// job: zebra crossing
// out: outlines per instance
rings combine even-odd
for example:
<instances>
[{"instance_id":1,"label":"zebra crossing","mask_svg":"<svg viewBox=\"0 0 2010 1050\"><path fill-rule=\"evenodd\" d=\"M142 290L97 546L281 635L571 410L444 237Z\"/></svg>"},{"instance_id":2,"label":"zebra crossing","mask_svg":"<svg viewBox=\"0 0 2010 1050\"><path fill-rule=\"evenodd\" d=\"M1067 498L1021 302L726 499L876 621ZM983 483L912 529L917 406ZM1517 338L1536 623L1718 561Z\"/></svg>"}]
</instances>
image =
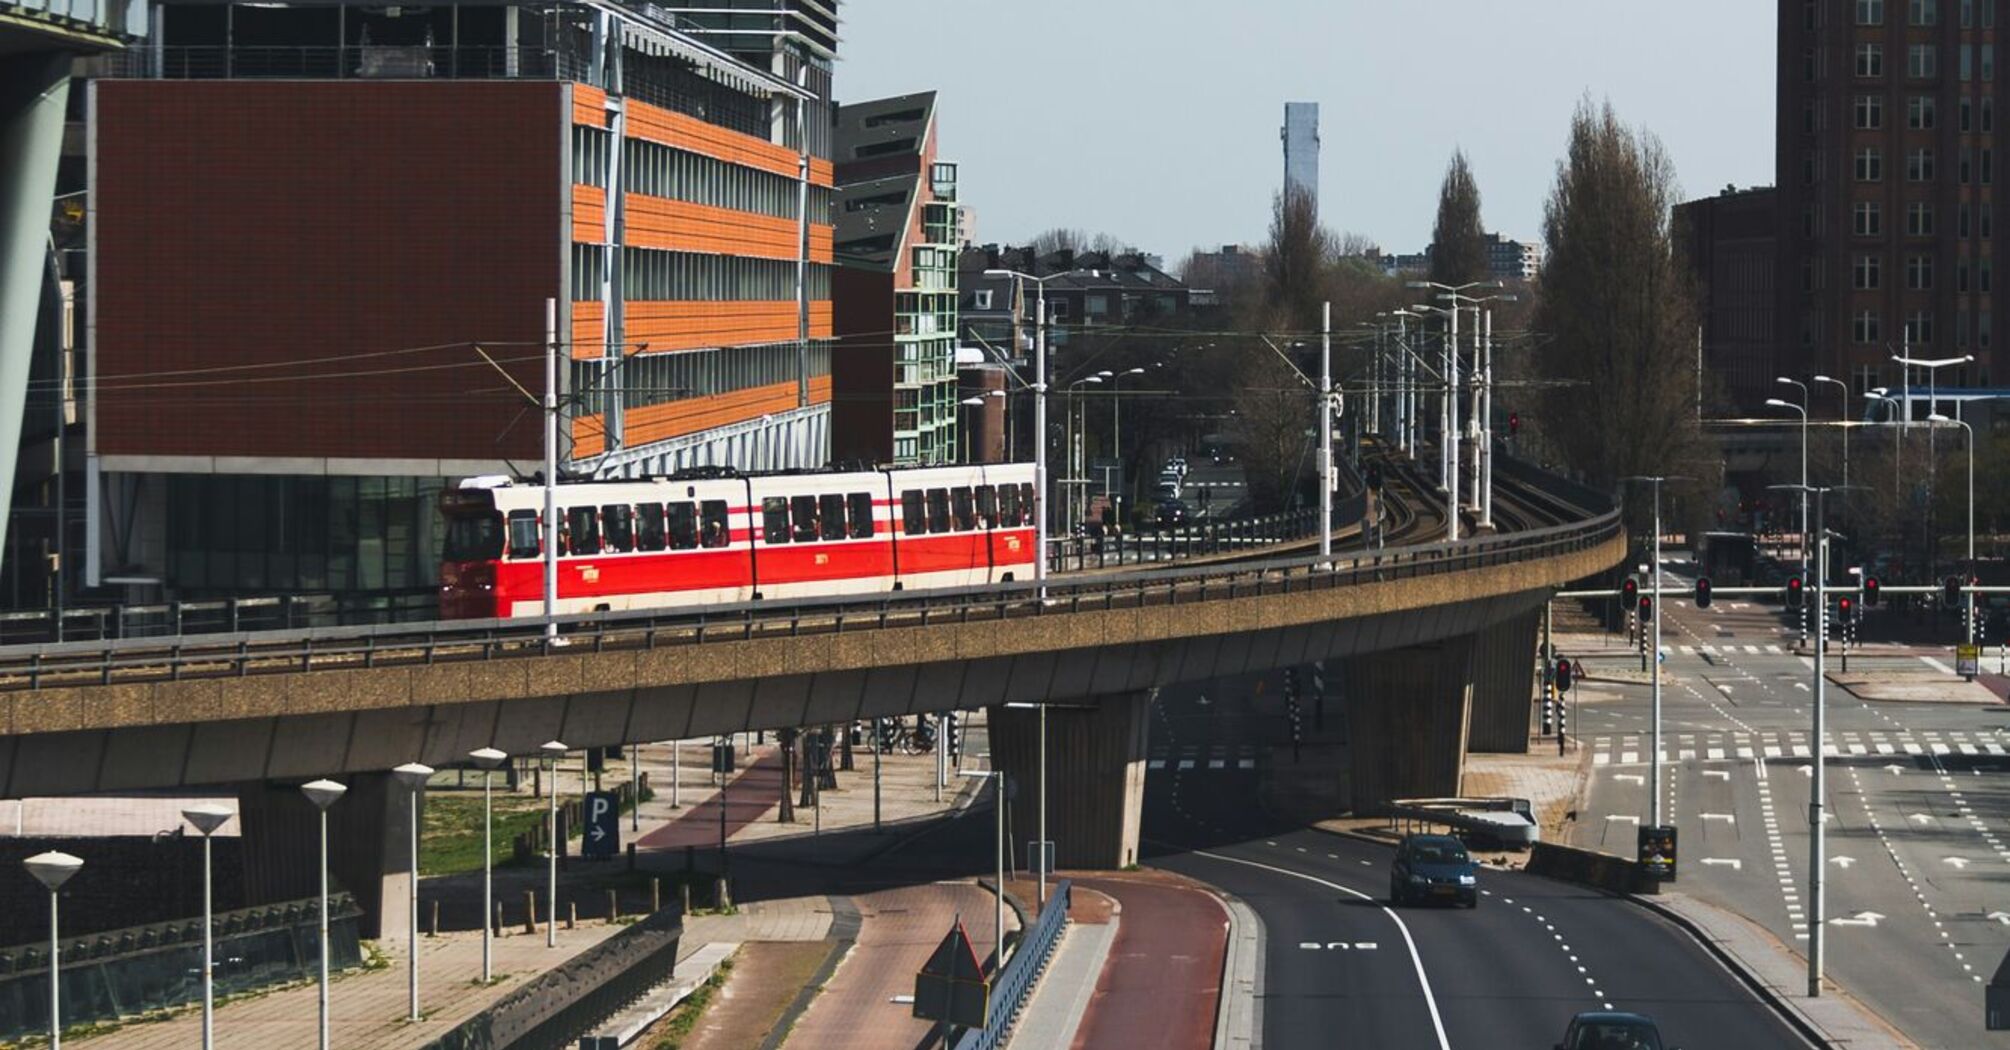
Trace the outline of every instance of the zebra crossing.
<instances>
[{"instance_id":1,"label":"zebra crossing","mask_svg":"<svg viewBox=\"0 0 2010 1050\"><path fill-rule=\"evenodd\" d=\"M1763 654L1786 655L1786 650L1775 644L1747 644L1743 645L1729 644L1724 645L1706 644L1699 646L1686 644L1667 647L1685 655L1696 655L1700 653L1710 655L1736 655L1741 654L1758 655Z\"/></svg>"},{"instance_id":2,"label":"zebra crossing","mask_svg":"<svg viewBox=\"0 0 2010 1050\"><path fill-rule=\"evenodd\" d=\"M1148 754L1147 770L1206 771L1251 770L1257 768L1258 748L1250 744L1209 744L1201 745L1186 745L1176 749L1155 745Z\"/></svg>"},{"instance_id":3,"label":"zebra crossing","mask_svg":"<svg viewBox=\"0 0 2010 1050\"><path fill-rule=\"evenodd\" d=\"M1976 731L1896 731L1868 730L1833 731L1823 735L1822 754L1828 757L1885 756L1941 756L2002 757L2010 754L2010 736ZM1814 752L1808 731L1784 729L1746 732L1666 733L1662 739L1661 758L1663 762L1810 758ZM1651 760L1646 734L1612 734L1592 737L1592 762L1595 767L1644 765Z\"/></svg>"}]
</instances>

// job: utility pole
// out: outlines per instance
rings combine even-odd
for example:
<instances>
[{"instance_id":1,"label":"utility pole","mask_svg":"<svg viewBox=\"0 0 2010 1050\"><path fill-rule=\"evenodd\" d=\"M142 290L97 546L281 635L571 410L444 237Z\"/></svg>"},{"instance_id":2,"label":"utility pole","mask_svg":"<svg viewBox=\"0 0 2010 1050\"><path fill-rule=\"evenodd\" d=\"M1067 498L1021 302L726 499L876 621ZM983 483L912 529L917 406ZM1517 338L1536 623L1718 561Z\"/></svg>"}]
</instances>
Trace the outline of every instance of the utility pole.
<instances>
[{"instance_id":1,"label":"utility pole","mask_svg":"<svg viewBox=\"0 0 2010 1050\"><path fill-rule=\"evenodd\" d=\"M558 427L558 351L556 299L545 300L545 386L543 400L544 428L544 498L543 581L545 632L547 640L555 640L557 633L557 552L559 532L556 507Z\"/></svg>"},{"instance_id":2,"label":"utility pole","mask_svg":"<svg viewBox=\"0 0 2010 1050\"><path fill-rule=\"evenodd\" d=\"M1329 564L1332 556L1332 520L1335 471L1332 442L1331 301L1322 304L1322 340L1318 445L1320 478L1319 523L1319 556Z\"/></svg>"},{"instance_id":3,"label":"utility pole","mask_svg":"<svg viewBox=\"0 0 2010 1050\"><path fill-rule=\"evenodd\" d=\"M1810 834L1808 995L1817 999L1821 994L1824 952L1825 780L1825 651L1827 643L1826 577L1827 573L1828 537L1825 528L1825 489L1815 489L1817 535L1815 589L1816 643L1813 670L1813 716L1811 747L1814 756L1809 815Z\"/></svg>"}]
</instances>

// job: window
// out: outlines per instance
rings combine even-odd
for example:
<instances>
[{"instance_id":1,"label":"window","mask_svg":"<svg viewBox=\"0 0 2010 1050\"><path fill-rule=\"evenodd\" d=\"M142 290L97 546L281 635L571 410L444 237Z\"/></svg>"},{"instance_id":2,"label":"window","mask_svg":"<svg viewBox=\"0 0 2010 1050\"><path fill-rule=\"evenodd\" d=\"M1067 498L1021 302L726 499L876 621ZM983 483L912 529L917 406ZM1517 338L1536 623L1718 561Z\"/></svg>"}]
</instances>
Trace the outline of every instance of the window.
<instances>
[{"instance_id":1,"label":"window","mask_svg":"<svg viewBox=\"0 0 2010 1050\"><path fill-rule=\"evenodd\" d=\"M1956 346L1966 348L1969 344L1969 315L1965 312L1957 311L1956 316Z\"/></svg>"},{"instance_id":2,"label":"window","mask_svg":"<svg viewBox=\"0 0 2010 1050\"><path fill-rule=\"evenodd\" d=\"M1872 43L1857 44L1855 51L1855 72L1858 77L1867 78L1877 78L1882 76L1882 46Z\"/></svg>"},{"instance_id":3,"label":"window","mask_svg":"<svg viewBox=\"0 0 2010 1050\"><path fill-rule=\"evenodd\" d=\"M926 532L926 519L924 503L924 493L920 490L905 490L902 494L902 509L903 533L907 535L919 535Z\"/></svg>"},{"instance_id":4,"label":"window","mask_svg":"<svg viewBox=\"0 0 2010 1050\"><path fill-rule=\"evenodd\" d=\"M1931 27L1937 24L1938 5L1937 0L1909 0L1909 24L1913 26Z\"/></svg>"},{"instance_id":5,"label":"window","mask_svg":"<svg viewBox=\"0 0 2010 1050\"><path fill-rule=\"evenodd\" d=\"M1814 102L1810 101L1803 104L1803 129L1804 133L1811 135L1817 132L1819 125L1819 111Z\"/></svg>"},{"instance_id":6,"label":"window","mask_svg":"<svg viewBox=\"0 0 2010 1050\"><path fill-rule=\"evenodd\" d=\"M851 493L847 498L849 503L848 521L850 537L856 539L871 538L875 533L875 514L872 493Z\"/></svg>"},{"instance_id":7,"label":"window","mask_svg":"<svg viewBox=\"0 0 2010 1050\"><path fill-rule=\"evenodd\" d=\"M1992 183L1992 151L1991 147L1983 146L1979 152L1979 183L1986 186Z\"/></svg>"},{"instance_id":8,"label":"window","mask_svg":"<svg viewBox=\"0 0 2010 1050\"><path fill-rule=\"evenodd\" d=\"M1876 311L1868 310L1861 310L1854 315L1852 324L1853 338L1856 343L1875 343L1879 341L1879 317Z\"/></svg>"},{"instance_id":9,"label":"window","mask_svg":"<svg viewBox=\"0 0 2010 1050\"><path fill-rule=\"evenodd\" d=\"M699 534L696 507L691 501L678 501L668 505L666 511L666 537L670 550L690 550L699 547Z\"/></svg>"},{"instance_id":10,"label":"window","mask_svg":"<svg viewBox=\"0 0 2010 1050\"><path fill-rule=\"evenodd\" d=\"M1860 26L1877 26L1882 24L1884 16L1884 0L1856 0L1856 24Z\"/></svg>"},{"instance_id":11,"label":"window","mask_svg":"<svg viewBox=\"0 0 2010 1050\"><path fill-rule=\"evenodd\" d=\"M957 487L951 491L954 527L961 532L976 529L976 519L973 493L969 487Z\"/></svg>"},{"instance_id":12,"label":"window","mask_svg":"<svg viewBox=\"0 0 2010 1050\"><path fill-rule=\"evenodd\" d=\"M1957 176L1959 184L1966 185L1972 181L1973 165L1973 151L1971 146L1963 144L1958 155Z\"/></svg>"},{"instance_id":13,"label":"window","mask_svg":"<svg viewBox=\"0 0 2010 1050\"><path fill-rule=\"evenodd\" d=\"M1978 205L1979 218L1978 229L1979 236L1984 239L1992 237L1992 202L1984 201Z\"/></svg>"},{"instance_id":14,"label":"window","mask_svg":"<svg viewBox=\"0 0 2010 1050\"><path fill-rule=\"evenodd\" d=\"M1906 342L1916 344L1928 344L1932 343L1933 319L1930 311L1918 310L1909 315L1904 326Z\"/></svg>"},{"instance_id":15,"label":"window","mask_svg":"<svg viewBox=\"0 0 2010 1050\"><path fill-rule=\"evenodd\" d=\"M1064 322L1069 316L1068 300L1064 298L1056 298L1049 306L1050 321L1057 322Z\"/></svg>"},{"instance_id":16,"label":"window","mask_svg":"<svg viewBox=\"0 0 2010 1050\"><path fill-rule=\"evenodd\" d=\"M1958 50L1959 57L1958 62L1958 76L1960 81L1967 82L1971 80L1973 75L1973 47L1968 44L1962 44Z\"/></svg>"},{"instance_id":17,"label":"window","mask_svg":"<svg viewBox=\"0 0 2010 1050\"><path fill-rule=\"evenodd\" d=\"M989 289L983 289L973 292L973 308L982 311L992 310L992 300L993 292Z\"/></svg>"},{"instance_id":18,"label":"window","mask_svg":"<svg viewBox=\"0 0 2010 1050\"><path fill-rule=\"evenodd\" d=\"M1978 292L1984 294L1990 293L1992 289L1992 275L1993 263L1991 257L1984 256L1978 260Z\"/></svg>"},{"instance_id":19,"label":"window","mask_svg":"<svg viewBox=\"0 0 2010 1050\"><path fill-rule=\"evenodd\" d=\"M1960 27L1965 30L1973 27L1973 21L1975 0L1959 0L1960 8ZM1985 3L1993 3L1995 0L1985 0Z\"/></svg>"},{"instance_id":20,"label":"window","mask_svg":"<svg viewBox=\"0 0 2010 1050\"><path fill-rule=\"evenodd\" d=\"M1882 118L1883 98L1877 95L1861 95L1856 97L1853 109L1854 115L1854 126L1860 130L1876 130L1882 128Z\"/></svg>"},{"instance_id":21,"label":"window","mask_svg":"<svg viewBox=\"0 0 2010 1050\"><path fill-rule=\"evenodd\" d=\"M794 542L815 542L820 536L819 507L817 497L804 495L793 497L790 501L792 524L792 538Z\"/></svg>"},{"instance_id":22,"label":"window","mask_svg":"<svg viewBox=\"0 0 2010 1050\"><path fill-rule=\"evenodd\" d=\"M847 538L846 517L846 502L843 494L832 493L819 496L821 520L821 538L826 541L836 541Z\"/></svg>"},{"instance_id":23,"label":"window","mask_svg":"<svg viewBox=\"0 0 2010 1050\"><path fill-rule=\"evenodd\" d=\"M1993 81L1993 44L1985 43L1980 46L1981 61L1980 59L1981 79L1986 82Z\"/></svg>"},{"instance_id":24,"label":"window","mask_svg":"<svg viewBox=\"0 0 2010 1050\"><path fill-rule=\"evenodd\" d=\"M1858 290L1877 290L1881 285L1881 258L1875 255L1862 255L1855 259L1853 265L1853 287Z\"/></svg>"},{"instance_id":25,"label":"window","mask_svg":"<svg viewBox=\"0 0 2010 1050\"><path fill-rule=\"evenodd\" d=\"M945 488L935 488L927 490L927 505L929 533L934 534L948 532L951 528L949 491Z\"/></svg>"},{"instance_id":26,"label":"window","mask_svg":"<svg viewBox=\"0 0 2010 1050\"><path fill-rule=\"evenodd\" d=\"M1859 236L1881 236L1881 203L1873 201L1858 201L1853 204L1853 226L1855 234Z\"/></svg>"},{"instance_id":27,"label":"window","mask_svg":"<svg viewBox=\"0 0 2010 1050\"><path fill-rule=\"evenodd\" d=\"M1932 148L1921 147L1910 151L1907 157L1907 180L1913 182L1931 182L1934 177L1934 157Z\"/></svg>"},{"instance_id":28,"label":"window","mask_svg":"<svg viewBox=\"0 0 2010 1050\"><path fill-rule=\"evenodd\" d=\"M601 516L605 549L609 552L627 552L633 550L633 507L623 504L603 506Z\"/></svg>"},{"instance_id":29,"label":"window","mask_svg":"<svg viewBox=\"0 0 2010 1050\"><path fill-rule=\"evenodd\" d=\"M1908 66L1907 73L1909 77L1922 79L1935 77L1936 51L1934 44L1917 43L1909 45L1907 57Z\"/></svg>"},{"instance_id":30,"label":"window","mask_svg":"<svg viewBox=\"0 0 2010 1050\"><path fill-rule=\"evenodd\" d=\"M1980 130L1985 134L1993 132L1993 97L1985 96L1980 101L1981 118L1980 123Z\"/></svg>"},{"instance_id":31,"label":"window","mask_svg":"<svg viewBox=\"0 0 2010 1050\"><path fill-rule=\"evenodd\" d=\"M1978 312L1976 325L1978 347L1987 348L1991 345L1991 315L1988 310ZM1986 21L1991 17L1989 9L1985 8L1984 16Z\"/></svg>"},{"instance_id":32,"label":"window","mask_svg":"<svg viewBox=\"0 0 2010 1050\"><path fill-rule=\"evenodd\" d=\"M1907 258L1907 286L1909 290L1920 291L1931 290L1933 286L1934 260L1931 255L1912 255Z\"/></svg>"},{"instance_id":33,"label":"window","mask_svg":"<svg viewBox=\"0 0 2010 1050\"><path fill-rule=\"evenodd\" d=\"M1908 101L1908 127L1913 130L1930 130L1935 127L1936 109L1936 99L1932 96L1915 96Z\"/></svg>"},{"instance_id":34,"label":"window","mask_svg":"<svg viewBox=\"0 0 2010 1050\"><path fill-rule=\"evenodd\" d=\"M1917 237L1930 237L1933 233L1933 216L1932 207L1929 203L1921 201L1908 202L1906 235Z\"/></svg>"},{"instance_id":35,"label":"window","mask_svg":"<svg viewBox=\"0 0 2010 1050\"><path fill-rule=\"evenodd\" d=\"M783 496L764 497L762 505L763 515L763 541L768 544L785 544L789 542L788 500Z\"/></svg>"},{"instance_id":36,"label":"window","mask_svg":"<svg viewBox=\"0 0 2010 1050\"><path fill-rule=\"evenodd\" d=\"M728 525L727 502L722 500L708 500L702 502L700 508L700 522L702 529L702 546L706 548L720 548L728 546L731 541L731 531Z\"/></svg>"},{"instance_id":37,"label":"window","mask_svg":"<svg viewBox=\"0 0 2010 1050\"><path fill-rule=\"evenodd\" d=\"M1881 180L1881 151L1875 147L1864 147L1855 154L1854 171L1856 180L1862 182L1876 182Z\"/></svg>"},{"instance_id":38,"label":"window","mask_svg":"<svg viewBox=\"0 0 2010 1050\"><path fill-rule=\"evenodd\" d=\"M998 521L998 503L996 487L989 485L977 487L976 493L977 509L980 525L987 529L995 528Z\"/></svg>"},{"instance_id":39,"label":"window","mask_svg":"<svg viewBox=\"0 0 2010 1050\"><path fill-rule=\"evenodd\" d=\"M595 508L590 506L569 508L566 512L563 522L567 534L562 537L561 550L575 556L597 554L600 549Z\"/></svg>"},{"instance_id":40,"label":"window","mask_svg":"<svg viewBox=\"0 0 2010 1050\"><path fill-rule=\"evenodd\" d=\"M1956 281L1956 291L1960 294L1967 294L1970 287L1969 277L1970 273L1969 264L1966 260L1957 261Z\"/></svg>"},{"instance_id":41,"label":"window","mask_svg":"<svg viewBox=\"0 0 2010 1050\"><path fill-rule=\"evenodd\" d=\"M636 517L635 550L645 552L662 551L665 547L665 513L662 504L646 503L636 506Z\"/></svg>"},{"instance_id":42,"label":"window","mask_svg":"<svg viewBox=\"0 0 2010 1050\"><path fill-rule=\"evenodd\" d=\"M1957 129L1962 133L1967 133L1971 131L1971 101L1966 96L1957 100L1958 112Z\"/></svg>"},{"instance_id":43,"label":"window","mask_svg":"<svg viewBox=\"0 0 2010 1050\"><path fill-rule=\"evenodd\" d=\"M512 511L507 517L508 547L507 556L512 559L536 559L542 557L542 547L537 512L526 510Z\"/></svg>"}]
</instances>

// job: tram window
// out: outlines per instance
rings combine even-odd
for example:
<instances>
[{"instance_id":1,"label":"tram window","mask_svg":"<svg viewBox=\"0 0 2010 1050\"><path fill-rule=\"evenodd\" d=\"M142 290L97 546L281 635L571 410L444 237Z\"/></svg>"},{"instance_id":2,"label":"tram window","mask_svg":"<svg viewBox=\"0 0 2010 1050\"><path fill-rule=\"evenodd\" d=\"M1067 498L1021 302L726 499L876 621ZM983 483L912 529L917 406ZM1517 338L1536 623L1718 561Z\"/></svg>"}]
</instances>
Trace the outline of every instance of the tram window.
<instances>
[{"instance_id":1,"label":"tram window","mask_svg":"<svg viewBox=\"0 0 2010 1050\"><path fill-rule=\"evenodd\" d=\"M845 518L845 499L843 494L823 494L819 499L821 518L821 539L828 541L841 540L846 538Z\"/></svg>"},{"instance_id":2,"label":"tram window","mask_svg":"<svg viewBox=\"0 0 2010 1050\"><path fill-rule=\"evenodd\" d=\"M793 541L798 542L815 542L819 537L818 503L815 496L796 496L790 500L793 520Z\"/></svg>"},{"instance_id":3,"label":"tram window","mask_svg":"<svg viewBox=\"0 0 2010 1050\"><path fill-rule=\"evenodd\" d=\"M1000 510L1000 526L1009 528L1018 527L1021 523L1017 488L1011 484L997 488L997 498Z\"/></svg>"},{"instance_id":4,"label":"tram window","mask_svg":"<svg viewBox=\"0 0 2010 1050\"><path fill-rule=\"evenodd\" d=\"M591 506L568 508L565 512L567 535L563 548L567 553L577 556L599 554L600 548L596 509Z\"/></svg>"},{"instance_id":5,"label":"tram window","mask_svg":"<svg viewBox=\"0 0 2010 1050\"><path fill-rule=\"evenodd\" d=\"M972 491L969 487L956 487L951 493L954 512L954 527L961 532L975 529L977 524Z\"/></svg>"},{"instance_id":6,"label":"tram window","mask_svg":"<svg viewBox=\"0 0 2010 1050\"><path fill-rule=\"evenodd\" d=\"M1029 483L1019 485L1023 520L1023 524L1032 525L1036 523L1039 510L1035 502L1033 486Z\"/></svg>"},{"instance_id":7,"label":"tram window","mask_svg":"<svg viewBox=\"0 0 2010 1050\"><path fill-rule=\"evenodd\" d=\"M508 517L508 556L512 559L538 559L542 553L537 515L535 511L522 510L511 512Z\"/></svg>"},{"instance_id":8,"label":"tram window","mask_svg":"<svg viewBox=\"0 0 2010 1050\"><path fill-rule=\"evenodd\" d=\"M731 532L728 522L727 502L720 500L709 500L701 502L700 509L701 543L704 548L720 548L728 546L731 541Z\"/></svg>"},{"instance_id":9,"label":"tram window","mask_svg":"<svg viewBox=\"0 0 2010 1050\"><path fill-rule=\"evenodd\" d=\"M633 508L628 505L604 505L601 516L605 549L609 552L627 552L633 549Z\"/></svg>"},{"instance_id":10,"label":"tram window","mask_svg":"<svg viewBox=\"0 0 2010 1050\"><path fill-rule=\"evenodd\" d=\"M984 528L995 528L998 522L998 509L997 492L994 486L984 485L976 489L977 509L980 522Z\"/></svg>"},{"instance_id":11,"label":"tram window","mask_svg":"<svg viewBox=\"0 0 2010 1050\"><path fill-rule=\"evenodd\" d=\"M763 541L769 544L785 544L789 542L788 499L776 496L763 498Z\"/></svg>"},{"instance_id":12,"label":"tram window","mask_svg":"<svg viewBox=\"0 0 2010 1050\"><path fill-rule=\"evenodd\" d=\"M849 510L848 518L850 538L858 539L870 538L874 535L875 524L873 498L870 493L853 493L848 496Z\"/></svg>"},{"instance_id":13,"label":"tram window","mask_svg":"<svg viewBox=\"0 0 2010 1050\"><path fill-rule=\"evenodd\" d=\"M688 501L671 502L667 508L667 535L670 550L690 550L699 546L699 532L695 505Z\"/></svg>"},{"instance_id":14,"label":"tram window","mask_svg":"<svg viewBox=\"0 0 2010 1050\"><path fill-rule=\"evenodd\" d=\"M492 511L475 514L456 514L448 517L443 558L450 562L485 561L495 559L502 546L503 537L500 517Z\"/></svg>"},{"instance_id":15,"label":"tram window","mask_svg":"<svg viewBox=\"0 0 2010 1050\"><path fill-rule=\"evenodd\" d=\"M924 505L924 493L920 490L905 490L902 495L903 532L908 535L918 535L926 532L926 517Z\"/></svg>"},{"instance_id":16,"label":"tram window","mask_svg":"<svg viewBox=\"0 0 2010 1050\"><path fill-rule=\"evenodd\" d=\"M951 526L950 517L950 500L948 490L943 488L927 489L928 524L930 533L941 533L949 531Z\"/></svg>"},{"instance_id":17,"label":"tram window","mask_svg":"<svg viewBox=\"0 0 2010 1050\"><path fill-rule=\"evenodd\" d=\"M637 518L635 545L637 551L651 552L664 550L666 545L665 514L663 505L655 503L647 503L636 506Z\"/></svg>"}]
</instances>

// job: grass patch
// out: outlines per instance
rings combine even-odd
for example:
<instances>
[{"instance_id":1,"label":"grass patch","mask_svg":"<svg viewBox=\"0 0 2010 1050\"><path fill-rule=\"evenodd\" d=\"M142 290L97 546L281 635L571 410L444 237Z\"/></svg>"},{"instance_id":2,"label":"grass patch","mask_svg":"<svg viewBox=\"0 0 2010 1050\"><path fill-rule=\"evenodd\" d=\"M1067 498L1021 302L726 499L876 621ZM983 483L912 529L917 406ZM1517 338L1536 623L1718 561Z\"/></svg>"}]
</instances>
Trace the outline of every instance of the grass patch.
<instances>
[{"instance_id":1,"label":"grass patch","mask_svg":"<svg viewBox=\"0 0 2010 1050\"><path fill-rule=\"evenodd\" d=\"M422 877L481 871L483 858L483 802L480 793L450 794L443 792L429 795L424 806L420 865ZM499 793L494 798L495 827L492 835L497 868L514 864L513 838L543 826L548 819L548 802L531 796Z\"/></svg>"},{"instance_id":2,"label":"grass patch","mask_svg":"<svg viewBox=\"0 0 2010 1050\"><path fill-rule=\"evenodd\" d=\"M651 1050L678 1050L690 1036L698 1021L711 1003L718 989L732 972L733 960L729 958L722 961L710 979L680 1003L658 1025L659 1032L651 1046Z\"/></svg>"}]
</instances>

